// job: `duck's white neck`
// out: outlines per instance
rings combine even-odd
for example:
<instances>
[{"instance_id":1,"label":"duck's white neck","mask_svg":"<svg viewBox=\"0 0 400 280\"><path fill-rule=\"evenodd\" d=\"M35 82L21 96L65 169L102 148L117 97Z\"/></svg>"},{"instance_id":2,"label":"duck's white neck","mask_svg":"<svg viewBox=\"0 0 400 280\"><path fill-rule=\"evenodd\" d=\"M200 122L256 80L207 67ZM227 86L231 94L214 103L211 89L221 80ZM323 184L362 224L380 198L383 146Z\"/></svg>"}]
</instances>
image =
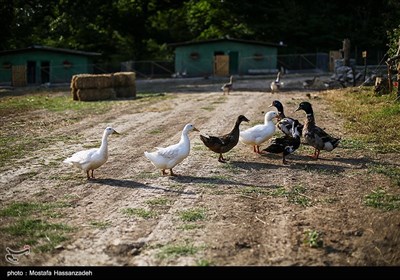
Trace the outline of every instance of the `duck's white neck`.
<instances>
[{"instance_id":1,"label":"duck's white neck","mask_svg":"<svg viewBox=\"0 0 400 280\"><path fill-rule=\"evenodd\" d=\"M264 120L264 124L266 125L270 123L273 123L272 120L269 120L269 116L266 115Z\"/></svg>"},{"instance_id":2,"label":"duck's white neck","mask_svg":"<svg viewBox=\"0 0 400 280\"><path fill-rule=\"evenodd\" d=\"M188 131L184 130L183 129L180 140L179 144L180 143L188 142L189 140Z\"/></svg>"},{"instance_id":3,"label":"duck's white neck","mask_svg":"<svg viewBox=\"0 0 400 280\"><path fill-rule=\"evenodd\" d=\"M99 147L100 152L105 153L107 153L108 149L108 143L107 139L108 135L106 132L104 132L102 138L102 140L100 148Z\"/></svg>"}]
</instances>

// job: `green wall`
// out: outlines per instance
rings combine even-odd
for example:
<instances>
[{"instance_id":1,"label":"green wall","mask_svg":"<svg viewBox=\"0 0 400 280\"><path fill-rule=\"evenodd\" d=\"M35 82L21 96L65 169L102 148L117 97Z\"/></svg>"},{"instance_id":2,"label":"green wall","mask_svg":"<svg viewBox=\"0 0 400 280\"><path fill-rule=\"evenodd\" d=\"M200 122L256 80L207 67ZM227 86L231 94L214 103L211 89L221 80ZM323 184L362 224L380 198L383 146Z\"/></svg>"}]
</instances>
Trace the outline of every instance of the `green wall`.
<instances>
[{"instance_id":1,"label":"green wall","mask_svg":"<svg viewBox=\"0 0 400 280\"><path fill-rule=\"evenodd\" d=\"M255 69L264 71L276 72L277 66L277 47L275 47L259 44L255 44L227 41L223 42L212 42L177 46L175 50L175 71L181 73L185 71L188 76L204 76L213 75L214 59L214 54L217 52L230 56L230 74L238 74L243 75L250 74ZM198 53L198 57L192 58L191 53ZM255 59L255 54L261 55L262 59Z\"/></svg>"},{"instance_id":2,"label":"green wall","mask_svg":"<svg viewBox=\"0 0 400 280\"><path fill-rule=\"evenodd\" d=\"M28 61L34 62L35 64L34 71L30 70L27 70L28 80L31 84L41 84L48 81L45 80L49 78L49 82L54 83L62 83L69 82L74 74L93 73L92 57L67 53L39 50L30 50L25 52L20 52L5 54L0 56L0 83L11 83L12 75L12 69L6 67L7 62L12 64L10 65L24 65L28 67L31 65ZM49 62L49 69L43 69L43 75L41 66L43 62ZM65 60L71 63L71 67L66 67L64 64ZM48 72L48 77L44 73Z\"/></svg>"}]
</instances>

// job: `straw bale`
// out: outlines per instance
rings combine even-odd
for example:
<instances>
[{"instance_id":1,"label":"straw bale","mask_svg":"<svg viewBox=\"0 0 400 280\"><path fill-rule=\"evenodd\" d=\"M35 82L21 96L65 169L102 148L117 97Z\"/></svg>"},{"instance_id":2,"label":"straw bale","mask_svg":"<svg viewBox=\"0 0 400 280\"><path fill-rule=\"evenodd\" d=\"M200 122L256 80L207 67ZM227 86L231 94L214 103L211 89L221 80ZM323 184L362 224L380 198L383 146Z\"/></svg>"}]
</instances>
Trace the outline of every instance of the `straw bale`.
<instances>
[{"instance_id":1,"label":"straw bale","mask_svg":"<svg viewBox=\"0 0 400 280\"><path fill-rule=\"evenodd\" d=\"M75 88L71 88L71 93L73 100L79 100L77 93L78 90Z\"/></svg>"},{"instance_id":2,"label":"straw bale","mask_svg":"<svg viewBox=\"0 0 400 280\"><path fill-rule=\"evenodd\" d=\"M80 75L76 75L75 74L76 78L73 78L73 87L79 89L97 89L112 88L113 86L113 79L112 74L78 74Z\"/></svg>"},{"instance_id":3,"label":"straw bale","mask_svg":"<svg viewBox=\"0 0 400 280\"><path fill-rule=\"evenodd\" d=\"M113 74L114 86L115 88L120 87L126 87L135 86L135 79L136 77L135 72L118 72Z\"/></svg>"},{"instance_id":4,"label":"straw bale","mask_svg":"<svg viewBox=\"0 0 400 280\"><path fill-rule=\"evenodd\" d=\"M136 87L134 84L133 86L125 87L115 87L114 89L118 98L127 98L136 97Z\"/></svg>"},{"instance_id":5,"label":"straw bale","mask_svg":"<svg viewBox=\"0 0 400 280\"><path fill-rule=\"evenodd\" d=\"M79 101L92 101L103 100L112 99L116 97L116 96L115 92L113 88L105 88L101 89L78 89L77 92L77 96Z\"/></svg>"}]
</instances>

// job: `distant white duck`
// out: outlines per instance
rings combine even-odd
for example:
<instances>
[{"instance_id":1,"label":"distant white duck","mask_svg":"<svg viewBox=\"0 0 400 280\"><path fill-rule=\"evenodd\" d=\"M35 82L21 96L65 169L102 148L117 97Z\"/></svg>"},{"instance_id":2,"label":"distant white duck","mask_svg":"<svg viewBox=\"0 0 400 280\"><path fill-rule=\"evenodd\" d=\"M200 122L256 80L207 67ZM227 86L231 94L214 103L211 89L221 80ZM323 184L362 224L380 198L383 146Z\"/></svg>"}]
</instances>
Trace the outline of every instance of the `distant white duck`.
<instances>
[{"instance_id":1,"label":"distant white duck","mask_svg":"<svg viewBox=\"0 0 400 280\"><path fill-rule=\"evenodd\" d=\"M233 76L230 76L230 80L229 82L224 84L221 88L222 92L223 90L223 95L227 94L228 96L233 87Z\"/></svg>"},{"instance_id":2,"label":"distant white duck","mask_svg":"<svg viewBox=\"0 0 400 280\"><path fill-rule=\"evenodd\" d=\"M63 162L69 164L85 171L87 175L87 179L94 179L93 171L101 166L107 161L108 157L108 144L107 139L109 135L114 134L120 134L111 127L107 127L104 131L102 138L101 146L98 148L94 148L77 152L70 157L64 160ZM91 176L89 175L89 171L91 171Z\"/></svg>"},{"instance_id":3,"label":"distant white duck","mask_svg":"<svg viewBox=\"0 0 400 280\"><path fill-rule=\"evenodd\" d=\"M275 92L279 91L282 85L280 81L280 77L281 73L280 70L277 75L276 80L271 82L270 86L271 90L271 93L275 93Z\"/></svg>"},{"instance_id":4,"label":"distant white duck","mask_svg":"<svg viewBox=\"0 0 400 280\"><path fill-rule=\"evenodd\" d=\"M274 111L270 111L265 114L265 119L264 124L259 124L240 132L240 136L239 139L242 143L253 146L254 152L260 153L259 146L264 142L271 138L275 132L276 127L272 119L277 117L277 113Z\"/></svg>"},{"instance_id":5,"label":"distant white duck","mask_svg":"<svg viewBox=\"0 0 400 280\"><path fill-rule=\"evenodd\" d=\"M152 163L156 168L161 169L163 175L168 175L165 171L166 169L170 169L170 175L175 176L172 169L174 167L185 159L189 155L190 149L190 142L188 134L191 131L200 131L191 124L186 124L182 132L181 137L179 143L163 148L156 147L157 151L153 152L149 152L145 151L144 154Z\"/></svg>"}]
</instances>

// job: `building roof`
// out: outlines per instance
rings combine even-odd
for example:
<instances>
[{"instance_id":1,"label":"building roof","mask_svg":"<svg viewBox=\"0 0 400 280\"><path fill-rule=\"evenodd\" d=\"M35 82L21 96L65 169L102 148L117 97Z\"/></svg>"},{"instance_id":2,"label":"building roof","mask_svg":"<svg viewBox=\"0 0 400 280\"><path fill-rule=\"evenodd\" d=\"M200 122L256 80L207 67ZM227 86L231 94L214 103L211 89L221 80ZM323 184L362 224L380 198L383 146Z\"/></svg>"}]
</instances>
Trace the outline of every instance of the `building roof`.
<instances>
[{"instance_id":1,"label":"building roof","mask_svg":"<svg viewBox=\"0 0 400 280\"><path fill-rule=\"evenodd\" d=\"M174 43L168 44L172 47L176 47L189 45L204 44L227 41L236 42L240 43L261 45L277 47L282 47L287 46L282 43L276 43L264 42L252 40L247 40L230 38L226 37L226 38L213 39L196 41L190 41Z\"/></svg>"},{"instance_id":2,"label":"building roof","mask_svg":"<svg viewBox=\"0 0 400 280\"><path fill-rule=\"evenodd\" d=\"M76 50L71 49L57 48L39 45L31 45L30 47L24 48L19 49L11 50L0 51L0 55L3 55L17 53L21 53L34 50L40 50L52 52L65 53L78 55L87 56L100 56L101 54L102 53L91 52L87 52Z\"/></svg>"}]
</instances>

